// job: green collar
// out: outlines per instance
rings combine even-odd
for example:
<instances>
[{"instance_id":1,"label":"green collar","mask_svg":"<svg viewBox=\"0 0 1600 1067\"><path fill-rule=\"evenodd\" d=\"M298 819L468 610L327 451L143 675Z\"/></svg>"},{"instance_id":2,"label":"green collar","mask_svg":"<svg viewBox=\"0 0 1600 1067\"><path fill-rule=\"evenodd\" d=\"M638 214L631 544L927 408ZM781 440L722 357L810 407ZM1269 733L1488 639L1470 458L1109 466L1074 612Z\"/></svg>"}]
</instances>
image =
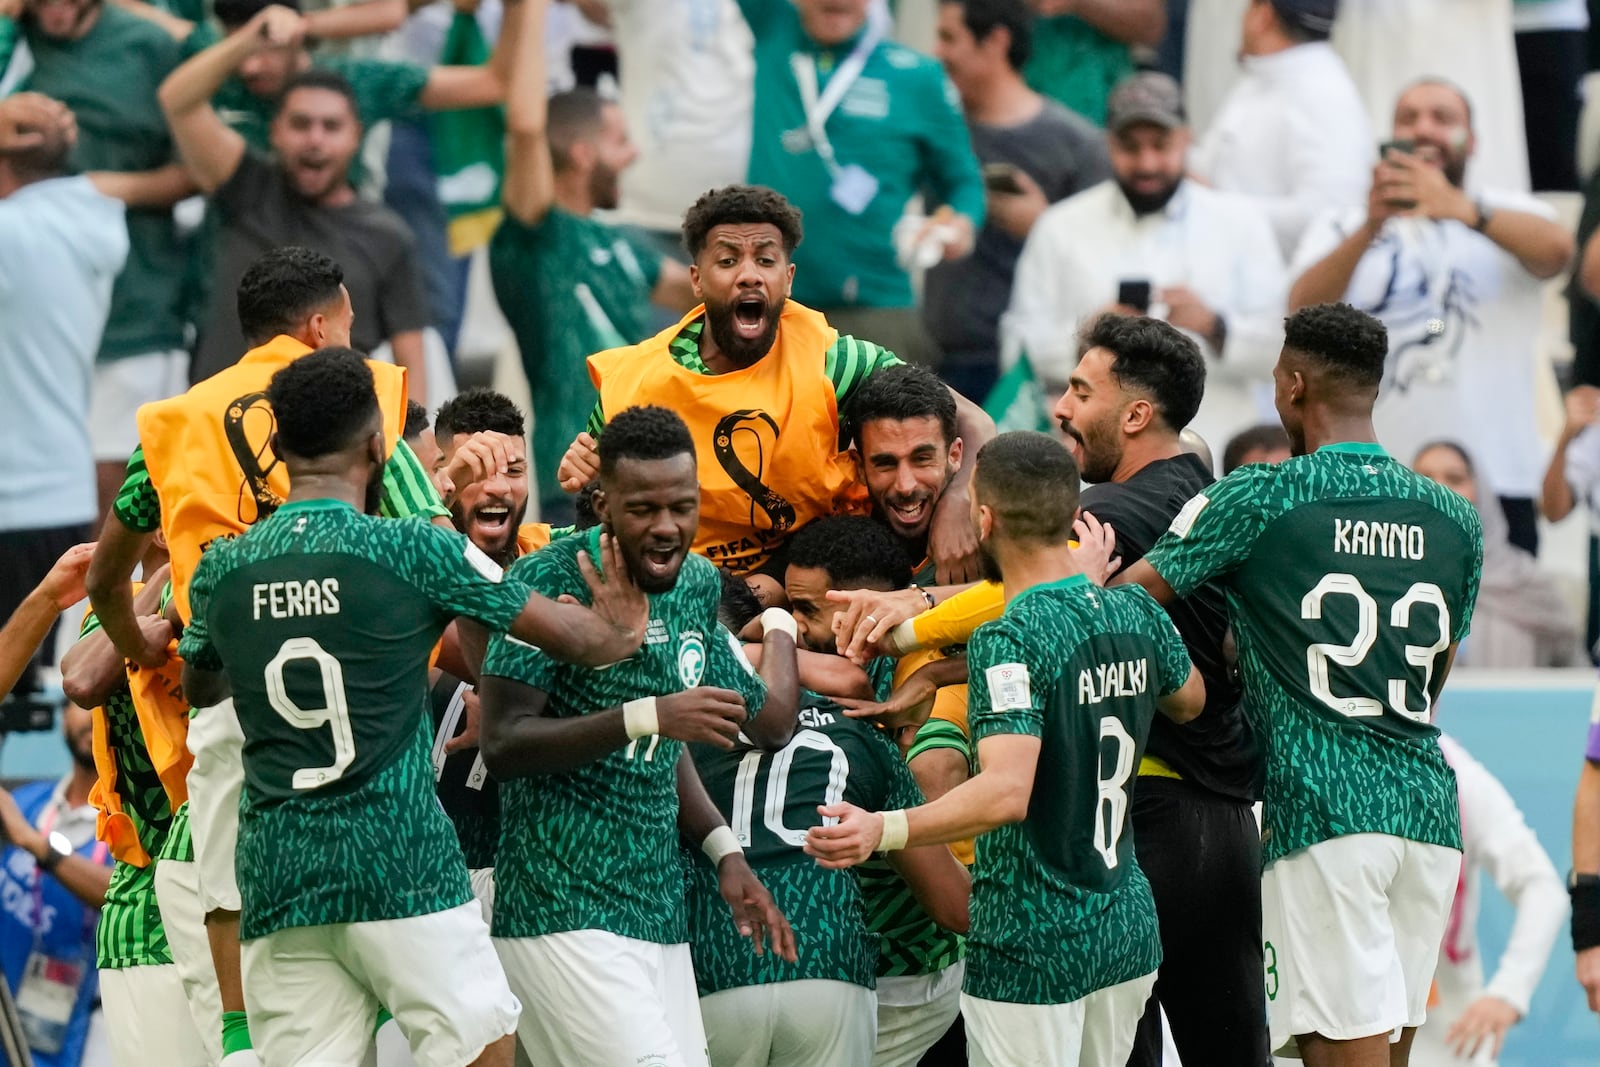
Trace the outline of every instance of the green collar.
<instances>
[{"instance_id":1,"label":"green collar","mask_svg":"<svg viewBox=\"0 0 1600 1067\"><path fill-rule=\"evenodd\" d=\"M1372 456L1388 457L1388 453L1380 444L1373 442L1340 442L1326 445L1316 450L1317 453L1332 452Z\"/></svg>"},{"instance_id":2,"label":"green collar","mask_svg":"<svg viewBox=\"0 0 1600 1067\"><path fill-rule=\"evenodd\" d=\"M288 512L311 511L331 511L341 509L356 511L353 505L347 502L328 498L315 498L305 500L288 502L280 506L275 513L280 514Z\"/></svg>"},{"instance_id":3,"label":"green collar","mask_svg":"<svg viewBox=\"0 0 1600 1067\"><path fill-rule=\"evenodd\" d=\"M1084 574L1078 573L1055 581L1040 583L1025 590L1015 599L1019 600L1037 591L1054 590L1070 590L1081 587L1088 588L1092 585Z\"/></svg>"}]
</instances>

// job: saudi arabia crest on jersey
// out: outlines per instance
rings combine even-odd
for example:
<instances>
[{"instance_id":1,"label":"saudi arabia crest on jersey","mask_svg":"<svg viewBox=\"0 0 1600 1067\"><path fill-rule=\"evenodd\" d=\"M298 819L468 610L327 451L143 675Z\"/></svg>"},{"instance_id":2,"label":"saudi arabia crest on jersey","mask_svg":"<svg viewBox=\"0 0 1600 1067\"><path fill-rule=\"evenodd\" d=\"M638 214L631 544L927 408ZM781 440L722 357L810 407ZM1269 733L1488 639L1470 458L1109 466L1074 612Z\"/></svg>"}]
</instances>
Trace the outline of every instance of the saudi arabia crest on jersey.
<instances>
[{"instance_id":1,"label":"saudi arabia crest on jersey","mask_svg":"<svg viewBox=\"0 0 1600 1067\"><path fill-rule=\"evenodd\" d=\"M678 655L678 668L681 682L685 689L692 688L699 685L704 674L706 662L706 647L700 634L695 631L688 631L681 634Z\"/></svg>"}]
</instances>

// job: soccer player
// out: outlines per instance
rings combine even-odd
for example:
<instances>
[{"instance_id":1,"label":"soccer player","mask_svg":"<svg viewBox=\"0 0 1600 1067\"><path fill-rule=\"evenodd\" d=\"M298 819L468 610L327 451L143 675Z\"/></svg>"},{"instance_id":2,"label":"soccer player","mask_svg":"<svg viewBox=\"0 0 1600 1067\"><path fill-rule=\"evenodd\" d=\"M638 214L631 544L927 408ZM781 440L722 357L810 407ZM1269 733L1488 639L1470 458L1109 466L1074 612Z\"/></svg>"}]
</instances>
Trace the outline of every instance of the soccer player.
<instances>
[{"instance_id":1,"label":"soccer player","mask_svg":"<svg viewBox=\"0 0 1600 1067\"><path fill-rule=\"evenodd\" d=\"M727 923L714 869L706 858L691 856L688 877L689 931L712 1067L806 1067L816 1064L865 1067L873 1061L876 1005L872 986L879 969L878 930L863 923L873 907L851 874L822 868L803 853L806 830L821 823L816 808L842 799L871 809L916 806L923 798L890 733L851 717L827 695L804 691L795 735L777 752L765 752L741 740L732 750L701 744L690 746L695 765L716 808L727 818L753 869L772 891L804 950L797 964L751 954ZM889 529L866 517L837 516L818 519L791 540L788 575L824 570L823 585L897 587L909 581L909 563ZM967 928L968 875L943 845L894 853L877 880L890 896L921 900L959 934ZM894 664L885 660L877 674L885 685ZM730 629L741 629L747 618L728 622ZM944 940L959 946L959 937L945 932ZM822 630L831 651L832 630Z\"/></svg>"},{"instance_id":2,"label":"soccer player","mask_svg":"<svg viewBox=\"0 0 1600 1067\"><path fill-rule=\"evenodd\" d=\"M973 677L971 714L980 771L939 799L913 809L870 812L845 803L823 806L819 813L839 821L809 830L806 850L831 867L860 863L872 853L978 837L967 967L962 1004L972 1064L1124 1065L1160 959L1156 914L1149 887L1135 861L1128 815L1130 781L1157 709L1179 722L1194 718L1203 706L1204 688L1166 614L1142 591L1100 591L1078 571L1069 543L1077 510L1079 468L1064 445L1040 433L1009 433L984 446L977 458L973 508L985 571L1003 584L1007 605L1003 618L978 628L967 650Z\"/></svg>"},{"instance_id":3,"label":"soccer player","mask_svg":"<svg viewBox=\"0 0 1600 1067\"><path fill-rule=\"evenodd\" d=\"M1244 466L1189 501L1144 560L1123 571L1116 581L1138 583L1168 604L1215 579L1226 593L1246 700L1265 753L1263 917L1266 993L1273 1050L1293 1041L1311 1067L1405 1064L1415 1027L1421 1024L1460 869L1462 842L1454 777L1441 751L1431 714L1476 601L1483 550L1481 525L1471 504L1390 457L1377 442L1371 413L1383 374L1388 341L1381 322L1345 304L1303 308L1287 320L1284 348L1274 369L1275 402L1295 456L1279 464Z\"/></svg>"},{"instance_id":4,"label":"soccer player","mask_svg":"<svg viewBox=\"0 0 1600 1067\"><path fill-rule=\"evenodd\" d=\"M188 582L206 547L244 532L253 522L272 513L288 492L287 471L269 451L274 418L265 393L273 373L319 346L347 343L354 313L340 266L320 253L290 245L265 254L245 273L237 294L239 320L252 347L238 363L168 400L143 406L138 413L140 445L129 459L128 477L104 525L87 580L92 606L106 633L125 656L144 667L160 667L168 657L167 641L142 633L132 607L130 576L156 530L163 531L171 557L173 598L180 621L189 619ZM195 757L188 784L190 801L180 808L157 870L158 896L180 916L204 915L209 951L190 951L199 940L180 931L190 920L168 918L169 936L187 987L216 987L225 1054L244 1054L250 1047L238 977L237 915L240 897L234 875L241 737L230 703L224 701L215 714L200 704L190 722L188 744ZM379 494L385 516L428 515L447 522L448 514L401 434L406 413L406 374L400 367L372 364L391 450Z\"/></svg>"},{"instance_id":5,"label":"soccer player","mask_svg":"<svg viewBox=\"0 0 1600 1067\"><path fill-rule=\"evenodd\" d=\"M243 983L254 1035L266 1064L359 1063L370 1041L379 1004L390 1008L421 1064L510 1064L518 1009L490 944L451 826L434 799L428 744L425 675L428 656L452 616L465 615L595 666L631 655L643 637L644 598L617 568L610 542L600 546L607 579L583 571L595 610L548 600L512 579L460 534L421 521L389 522L375 518L387 445L371 370L353 350L331 347L292 362L272 378L266 395L277 419L273 450L288 469L291 489L284 504L237 539L212 546L190 585L192 617L180 643L185 689L198 706L213 706L231 689L244 739L245 786L238 844Z\"/></svg>"},{"instance_id":6,"label":"soccer player","mask_svg":"<svg viewBox=\"0 0 1600 1067\"><path fill-rule=\"evenodd\" d=\"M790 615L774 609L765 614L760 677L747 667L717 622L722 578L704 557L689 554L701 506L694 443L680 417L662 407L642 407L616 412L600 445L599 528L560 540L513 565L511 574L548 596L587 598L580 568L608 531L635 582L651 596L644 649L634 659L602 672L563 666L543 652L505 637L492 640L484 663L482 748L489 771L501 781L502 831L496 869L495 940L514 992L535 1009L522 1014L520 1044L535 1063L706 1065L706 1045L687 937L678 834L700 844L716 865L720 892L759 954L768 935L778 956L795 961L794 935L705 793L683 743L704 742L730 749L741 728L756 745L787 740L798 692ZM736 690L706 685L708 678L726 679Z\"/></svg>"}]
</instances>

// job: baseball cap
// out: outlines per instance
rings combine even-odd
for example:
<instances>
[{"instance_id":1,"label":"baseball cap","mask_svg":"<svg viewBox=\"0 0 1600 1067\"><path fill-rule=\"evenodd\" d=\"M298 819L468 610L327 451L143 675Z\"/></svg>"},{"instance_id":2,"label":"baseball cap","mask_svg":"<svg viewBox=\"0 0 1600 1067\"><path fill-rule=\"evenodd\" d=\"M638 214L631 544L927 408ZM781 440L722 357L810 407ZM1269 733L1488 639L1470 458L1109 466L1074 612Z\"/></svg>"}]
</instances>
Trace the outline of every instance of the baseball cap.
<instances>
[{"instance_id":1,"label":"baseball cap","mask_svg":"<svg viewBox=\"0 0 1600 1067\"><path fill-rule=\"evenodd\" d=\"M1134 124L1151 124L1172 130L1187 125L1181 88L1173 78L1161 72L1146 71L1136 73L1122 80L1113 90L1108 100L1106 129L1118 134Z\"/></svg>"},{"instance_id":2,"label":"baseball cap","mask_svg":"<svg viewBox=\"0 0 1600 1067\"><path fill-rule=\"evenodd\" d=\"M1284 21L1318 37L1326 37L1330 35L1338 10L1338 0L1271 0L1274 8Z\"/></svg>"}]
</instances>

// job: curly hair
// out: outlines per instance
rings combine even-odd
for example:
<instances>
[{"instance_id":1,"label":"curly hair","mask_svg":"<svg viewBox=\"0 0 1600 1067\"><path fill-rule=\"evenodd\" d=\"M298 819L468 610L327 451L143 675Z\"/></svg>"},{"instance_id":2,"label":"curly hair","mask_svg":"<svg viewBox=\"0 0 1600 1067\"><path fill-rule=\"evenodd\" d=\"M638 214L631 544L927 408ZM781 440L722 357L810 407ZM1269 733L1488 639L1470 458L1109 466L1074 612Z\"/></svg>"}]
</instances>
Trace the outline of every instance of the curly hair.
<instances>
[{"instance_id":1,"label":"curly hair","mask_svg":"<svg viewBox=\"0 0 1600 1067\"><path fill-rule=\"evenodd\" d=\"M1315 305L1303 308L1285 320L1285 348L1312 361L1333 378L1354 388L1376 391L1381 383L1388 351L1387 331L1382 321L1345 303Z\"/></svg>"},{"instance_id":2,"label":"curly hair","mask_svg":"<svg viewBox=\"0 0 1600 1067\"><path fill-rule=\"evenodd\" d=\"M519 438L525 436L525 416L509 397L487 387L476 387L468 390L447 401L436 410L434 425L436 439L442 447L457 435L493 431Z\"/></svg>"},{"instance_id":3,"label":"curly hair","mask_svg":"<svg viewBox=\"0 0 1600 1067\"><path fill-rule=\"evenodd\" d=\"M802 213L779 193L765 186L745 185L731 185L707 191L687 210L682 227L683 245L693 259L704 250L709 232L718 225L768 223L779 229L786 255L791 256L803 237Z\"/></svg>"},{"instance_id":4,"label":"curly hair","mask_svg":"<svg viewBox=\"0 0 1600 1067\"><path fill-rule=\"evenodd\" d=\"M628 408L609 419L600 437L598 451L601 474L605 475L614 472L617 462L625 459L649 461L667 459L686 453L693 458L696 454L693 440L687 427L679 415L667 408L652 405Z\"/></svg>"},{"instance_id":5,"label":"curly hair","mask_svg":"<svg viewBox=\"0 0 1600 1067\"><path fill-rule=\"evenodd\" d=\"M277 335L291 332L313 311L330 306L340 300L344 274L339 264L322 253L298 246L283 246L267 252L249 266L240 280L236 294L236 309L244 338L250 345L259 345Z\"/></svg>"},{"instance_id":6,"label":"curly hair","mask_svg":"<svg viewBox=\"0 0 1600 1067\"><path fill-rule=\"evenodd\" d=\"M335 346L317 350L295 360L274 374L267 388L267 399L274 413L279 447L284 454L310 459L341 451L365 433L380 411L372 371L361 354L350 348Z\"/></svg>"},{"instance_id":7,"label":"curly hair","mask_svg":"<svg viewBox=\"0 0 1600 1067\"><path fill-rule=\"evenodd\" d=\"M787 545L789 566L819 569L827 574L831 586L842 589L860 588L872 583L885 583L891 589L903 589L911 583L912 566L904 548L883 524L863 516L830 516L815 520L798 531Z\"/></svg>"}]
</instances>

